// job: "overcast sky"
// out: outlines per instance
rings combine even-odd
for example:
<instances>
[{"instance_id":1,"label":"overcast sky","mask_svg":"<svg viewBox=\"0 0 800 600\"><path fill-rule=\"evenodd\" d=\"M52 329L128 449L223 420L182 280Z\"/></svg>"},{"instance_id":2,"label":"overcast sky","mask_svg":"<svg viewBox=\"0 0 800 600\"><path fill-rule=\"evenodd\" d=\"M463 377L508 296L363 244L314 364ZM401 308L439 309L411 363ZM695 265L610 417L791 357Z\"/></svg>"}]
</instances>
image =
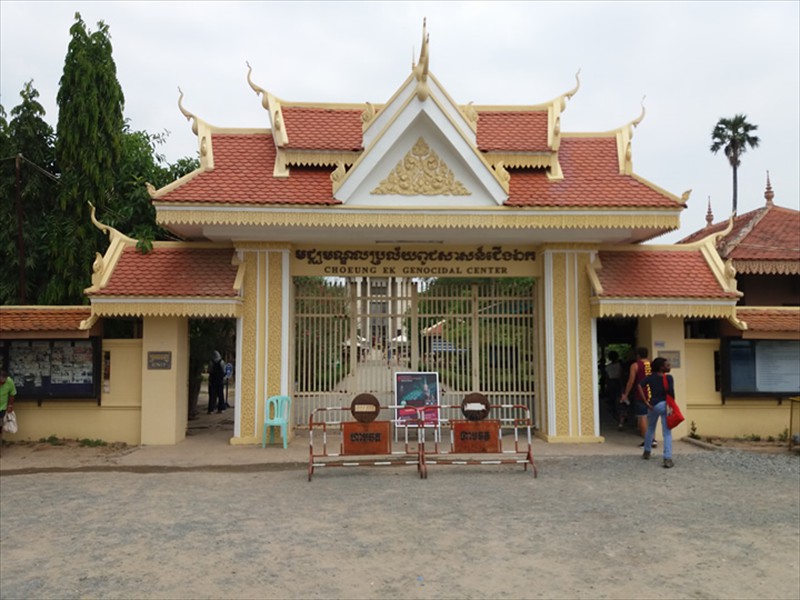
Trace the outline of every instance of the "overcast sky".
<instances>
[{"instance_id":1,"label":"overcast sky","mask_svg":"<svg viewBox=\"0 0 800 600\"><path fill-rule=\"evenodd\" d=\"M20 102L19 91L32 78L51 125L57 122L56 95L76 10L92 30L100 19L109 24L118 76L125 96L125 114L134 129L170 133L162 151L170 161L197 153L197 140L177 107L178 85L185 91L184 107L211 124L226 127L269 127L268 115L246 81L246 60L252 65L254 82L286 101L384 103L410 73L412 55L419 52L423 17L427 17L430 40L430 69L457 103L538 105L573 88L575 72L581 69L581 87L562 116L562 131L609 131L638 117L643 95L647 115L633 136L634 172L676 195L693 189L680 231L656 240L672 242L704 226L709 196L717 222L731 213L731 169L723 154L710 154L711 132L718 119L744 113L758 128L761 146L744 154L739 172L739 214L762 206L767 169L779 204L800 209L800 2L336 2L20 2L0 1L0 101L7 113Z\"/></svg>"}]
</instances>

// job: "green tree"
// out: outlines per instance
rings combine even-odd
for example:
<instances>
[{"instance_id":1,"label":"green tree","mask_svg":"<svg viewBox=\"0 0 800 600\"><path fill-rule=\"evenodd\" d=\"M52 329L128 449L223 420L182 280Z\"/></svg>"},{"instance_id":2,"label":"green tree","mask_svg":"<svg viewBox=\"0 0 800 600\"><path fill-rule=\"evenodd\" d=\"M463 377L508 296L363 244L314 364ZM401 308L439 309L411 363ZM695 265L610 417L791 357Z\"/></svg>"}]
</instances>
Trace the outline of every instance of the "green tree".
<instances>
[{"instance_id":1,"label":"green tree","mask_svg":"<svg viewBox=\"0 0 800 600\"><path fill-rule=\"evenodd\" d=\"M738 114L731 118L720 118L712 132L712 144L709 149L715 154L722 149L732 168L733 178L733 211L737 213L738 180L737 172L741 162L741 156L749 148L757 148L760 142L759 138L753 134L759 127L748 122L745 114Z\"/></svg>"},{"instance_id":2,"label":"green tree","mask_svg":"<svg viewBox=\"0 0 800 600\"><path fill-rule=\"evenodd\" d=\"M50 249L54 273L46 290L45 303L83 303L83 290L90 282L90 270L95 251L102 250L104 238L90 223L88 201L102 214L118 205L116 182L122 151L124 95L117 79L108 25L100 21L96 32L89 31L80 16L76 13L57 97L59 112L57 128L56 155L58 166L62 174L59 198L61 217L51 230Z\"/></svg>"},{"instance_id":3,"label":"green tree","mask_svg":"<svg viewBox=\"0 0 800 600\"><path fill-rule=\"evenodd\" d=\"M155 239L168 239L171 235L156 224L156 212L146 187L147 182L151 184L157 189L166 185L199 167L198 160L185 157L172 164L168 164L163 155L158 152L158 147L166 142L167 133L150 134L145 131L131 131L130 123L126 121L121 141L122 153L115 184L119 201L110 209L104 221L137 240L139 249L143 251L149 251Z\"/></svg>"},{"instance_id":4,"label":"green tree","mask_svg":"<svg viewBox=\"0 0 800 600\"><path fill-rule=\"evenodd\" d=\"M7 218L0 221L0 247L5 258L5 276L0 282L0 304L37 302L48 279L48 271L41 266L49 262L41 241L45 235L48 218L56 204L57 185L54 171L54 131L44 120L45 111L38 101L39 94L30 80L24 86L20 94L22 102L11 110L11 123L0 122L0 133L3 163L0 179L0 193Z\"/></svg>"}]
</instances>

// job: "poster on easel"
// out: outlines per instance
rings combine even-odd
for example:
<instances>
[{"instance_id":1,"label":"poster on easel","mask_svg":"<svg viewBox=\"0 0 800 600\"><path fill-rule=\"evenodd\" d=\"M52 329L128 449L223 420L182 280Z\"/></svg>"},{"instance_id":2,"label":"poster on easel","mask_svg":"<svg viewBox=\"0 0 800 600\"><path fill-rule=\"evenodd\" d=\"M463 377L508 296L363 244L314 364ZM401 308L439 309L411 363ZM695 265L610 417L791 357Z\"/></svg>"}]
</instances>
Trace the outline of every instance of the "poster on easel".
<instances>
[{"instance_id":1,"label":"poster on easel","mask_svg":"<svg viewBox=\"0 0 800 600\"><path fill-rule=\"evenodd\" d=\"M397 406L395 418L399 421L412 420L418 418L418 408L433 407L429 410L423 410L423 416L425 423L434 424L439 420L439 412L438 407L440 402L438 372L396 372L395 377L395 402Z\"/></svg>"}]
</instances>

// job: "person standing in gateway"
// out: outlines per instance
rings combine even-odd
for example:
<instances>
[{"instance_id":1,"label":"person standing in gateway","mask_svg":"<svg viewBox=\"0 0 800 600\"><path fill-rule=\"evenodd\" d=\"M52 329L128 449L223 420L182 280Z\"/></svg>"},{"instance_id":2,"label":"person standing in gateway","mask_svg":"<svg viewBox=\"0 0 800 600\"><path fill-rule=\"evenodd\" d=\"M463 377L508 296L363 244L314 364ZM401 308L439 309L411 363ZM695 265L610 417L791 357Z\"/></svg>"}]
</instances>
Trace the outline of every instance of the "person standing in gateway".
<instances>
[{"instance_id":1,"label":"person standing in gateway","mask_svg":"<svg viewBox=\"0 0 800 600\"><path fill-rule=\"evenodd\" d=\"M222 413L226 407L224 393L225 367L219 352L215 350L212 354L212 360L209 367L209 378L208 391L209 395L208 410L208 414L211 414L215 408L217 413Z\"/></svg>"}]
</instances>

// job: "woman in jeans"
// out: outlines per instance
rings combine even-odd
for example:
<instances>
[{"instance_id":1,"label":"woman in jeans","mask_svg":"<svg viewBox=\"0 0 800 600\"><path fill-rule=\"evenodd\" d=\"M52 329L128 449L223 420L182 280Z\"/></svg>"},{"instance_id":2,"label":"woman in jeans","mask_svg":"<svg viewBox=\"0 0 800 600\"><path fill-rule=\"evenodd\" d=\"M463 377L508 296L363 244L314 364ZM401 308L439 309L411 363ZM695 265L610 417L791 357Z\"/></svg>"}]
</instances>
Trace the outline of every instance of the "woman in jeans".
<instances>
[{"instance_id":1,"label":"woman in jeans","mask_svg":"<svg viewBox=\"0 0 800 600\"><path fill-rule=\"evenodd\" d=\"M672 376L667 375L671 367L670 363L665 358L659 357L651 362L652 373L640 382L640 386L647 409L647 427L644 444L643 459L650 459L652 448L654 444L655 429L659 418L661 418L664 449L663 468L672 468L674 464L672 458L672 438L671 431L667 425L667 407L666 396L668 392L674 399L674 382ZM664 384L666 376L666 388Z\"/></svg>"}]
</instances>

